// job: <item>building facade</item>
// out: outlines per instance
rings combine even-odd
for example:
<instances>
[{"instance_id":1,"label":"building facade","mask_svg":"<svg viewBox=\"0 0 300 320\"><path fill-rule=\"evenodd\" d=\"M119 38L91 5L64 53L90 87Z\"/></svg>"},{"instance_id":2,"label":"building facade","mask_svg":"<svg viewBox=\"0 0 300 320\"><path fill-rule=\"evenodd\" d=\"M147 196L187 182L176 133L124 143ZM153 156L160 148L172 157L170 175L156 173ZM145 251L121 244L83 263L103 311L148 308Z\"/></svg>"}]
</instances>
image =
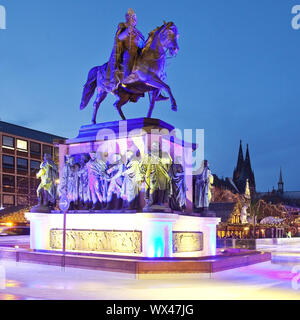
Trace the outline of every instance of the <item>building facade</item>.
<instances>
[{"instance_id":1,"label":"building facade","mask_svg":"<svg viewBox=\"0 0 300 320\"><path fill-rule=\"evenodd\" d=\"M55 145L56 142L66 139L65 138L39 131L27 128L9 123L0 121L0 141L1 145L0 152L0 207L19 206L32 206L37 204L37 198L36 191L40 181L36 178L36 174L39 170L44 154L51 154L55 162L58 162L58 149Z\"/></svg>"}]
</instances>

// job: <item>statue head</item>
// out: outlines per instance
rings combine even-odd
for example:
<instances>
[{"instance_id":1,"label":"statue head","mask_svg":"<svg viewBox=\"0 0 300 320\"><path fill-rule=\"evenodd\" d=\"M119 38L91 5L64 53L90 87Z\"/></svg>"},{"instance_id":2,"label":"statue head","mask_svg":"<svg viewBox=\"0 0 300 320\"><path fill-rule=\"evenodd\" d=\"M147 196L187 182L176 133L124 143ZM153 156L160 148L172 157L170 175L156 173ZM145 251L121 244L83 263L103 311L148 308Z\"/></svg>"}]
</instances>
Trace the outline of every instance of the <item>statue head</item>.
<instances>
[{"instance_id":1,"label":"statue head","mask_svg":"<svg viewBox=\"0 0 300 320\"><path fill-rule=\"evenodd\" d=\"M130 150L127 151L125 157L126 155L126 161L128 161L132 160L133 156L134 156L134 152Z\"/></svg>"},{"instance_id":2,"label":"statue head","mask_svg":"<svg viewBox=\"0 0 300 320\"><path fill-rule=\"evenodd\" d=\"M52 159L50 154L45 153L44 156L44 161L46 162Z\"/></svg>"},{"instance_id":3,"label":"statue head","mask_svg":"<svg viewBox=\"0 0 300 320\"><path fill-rule=\"evenodd\" d=\"M113 163L119 163L122 159L121 155L118 153L116 153L114 154L112 159Z\"/></svg>"},{"instance_id":4,"label":"statue head","mask_svg":"<svg viewBox=\"0 0 300 320\"><path fill-rule=\"evenodd\" d=\"M92 161L93 160L94 161L97 157L97 155L95 151L91 151L89 154Z\"/></svg>"},{"instance_id":5,"label":"statue head","mask_svg":"<svg viewBox=\"0 0 300 320\"><path fill-rule=\"evenodd\" d=\"M125 17L126 19L126 23L132 26L136 26L137 22L137 17L133 9L129 8L127 12Z\"/></svg>"},{"instance_id":6,"label":"statue head","mask_svg":"<svg viewBox=\"0 0 300 320\"><path fill-rule=\"evenodd\" d=\"M182 160L182 156L176 156L175 163L178 164L183 164Z\"/></svg>"},{"instance_id":7,"label":"statue head","mask_svg":"<svg viewBox=\"0 0 300 320\"><path fill-rule=\"evenodd\" d=\"M80 161L82 164L86 163L87 159L87 155L85 154L81 154L80 157Z\"/></svg>"},{"instance_id":8,"label":"statue head","mask_svg":"<svg viewBox=\"0 0 300 320\"><path fill-rule=\"evenodd\" d=\"M70 156L69 159L69 163L72 167L75 163L75 158L72 156Z\"/></svg>"},{"instance_id":9,"label":"statue head","mask_svg":"<svg viewBox=\"0 0 300 320\"><path fill-rule=\"evenodd\" d=\"M65 155L65 163L69 163L69 160L71 156L69 155Z\"/></svg>"},{"instance_id":10,"label":"statue head","mask_svg":"<svg viewBox=\"0 0 300 320\"><path fill-rule=\"evenodd\" d=\"M160 146L158 141L154 141L151 146L151 152L156 153L160 152L159 151L159 148Z\"/></svg>"}]
</instances>

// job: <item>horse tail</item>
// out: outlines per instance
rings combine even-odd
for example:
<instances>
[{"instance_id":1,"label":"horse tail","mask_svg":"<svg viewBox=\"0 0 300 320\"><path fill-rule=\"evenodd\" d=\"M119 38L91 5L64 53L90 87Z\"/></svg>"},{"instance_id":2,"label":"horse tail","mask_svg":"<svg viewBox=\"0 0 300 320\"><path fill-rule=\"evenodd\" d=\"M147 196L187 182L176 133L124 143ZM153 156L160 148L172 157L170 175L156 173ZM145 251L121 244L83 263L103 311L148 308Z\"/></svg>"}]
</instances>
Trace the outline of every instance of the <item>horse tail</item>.
<instances>
[{"instance_id":1,"label":"horse tail","mask_svg":"<svg viewBox=\"0 0 300 320\"><path fill-rule=\"evenodd\" d=\"M84 89L82 95L81 103L80 106L80 110L84 109L88 104L90 100L94 94L95 90L97 86L97 74L100 68L99 66L92 68L89 72L87 81L85 85L84 84Z\"/></svg>"}]
</instances>

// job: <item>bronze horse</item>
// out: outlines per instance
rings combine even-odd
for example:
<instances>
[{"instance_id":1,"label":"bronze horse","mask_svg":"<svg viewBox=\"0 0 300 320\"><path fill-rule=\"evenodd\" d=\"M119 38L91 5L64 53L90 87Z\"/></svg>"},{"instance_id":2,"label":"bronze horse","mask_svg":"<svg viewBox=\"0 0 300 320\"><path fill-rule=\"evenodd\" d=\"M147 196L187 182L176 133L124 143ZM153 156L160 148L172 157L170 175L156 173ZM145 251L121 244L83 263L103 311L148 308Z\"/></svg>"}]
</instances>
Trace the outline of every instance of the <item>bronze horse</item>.
<instances>
[{"instance_id":1,"label":"bronze horse","mask_svg":"<svg viewBox=\"0 0 300 320\"><path fill-rule=\"evenodd\" d=\"M136 60L132 72L118 87L113 93L118 98L114 105L117 109L122 119L126 119L121 109L122 106L128 102L137 102L139 98L144 97L144 93L148 92L150 99L150 105L147 117L150 118L156 101L159 100L160 93L164 89L168 94L171 102L172 110L177 111L177 104L169 86L163 81L166 76L165 69L167 54L168 50L171 56L175 56L179 49L177 41L178 39L178 33L177 28L173 22L168 22L155 29L150 33L145 45L140 55ZM97 87L97 96L94 105L94 109L92 123L95 124L98 110L101 103L106 97L108 92L111 92L102 85L107 67L107 63L99 67L95 67L89 71L88 80L84 87L80 108L82 110L87 106Z\"/></svg>"}]
</instances>

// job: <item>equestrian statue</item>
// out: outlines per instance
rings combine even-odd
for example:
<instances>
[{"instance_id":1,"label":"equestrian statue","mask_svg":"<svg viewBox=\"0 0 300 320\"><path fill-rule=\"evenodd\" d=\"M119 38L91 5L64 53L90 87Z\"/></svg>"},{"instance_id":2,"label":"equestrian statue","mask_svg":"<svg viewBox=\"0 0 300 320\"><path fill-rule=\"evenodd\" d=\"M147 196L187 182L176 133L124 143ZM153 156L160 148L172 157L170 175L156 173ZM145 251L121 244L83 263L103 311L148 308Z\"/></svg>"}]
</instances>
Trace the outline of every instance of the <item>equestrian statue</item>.
<instances>
[{"instance_id":1,"label":"equestrian statue","mask_svg":"<svg viewBox=\"0 0 300 320\"><path fill-rule=\"evenodd\" d=\"M137 20L135 12L130 8L126 15L126 23L120 23L117 30L115 38L114 45L109 61L103 65L92 68L89 72L87 81L84 87L80 108L82 111L88 104L97 89L97 95L94 104L94 110L92 119L92 123L96 125L96 119L98 110L101 103L106 97L109 92L113 94L118 98L114 104L122 119L125 120L125 116L121 108L128 102L136 102L147 93L149 94L150 105L147 117L151 117L156 101L171 99L172 110L177 111L177 107L175 99L169 86L165 83L166 75L165 69L168 51L171 57L175 57L179 49L177 41L179 36L177 28L173 22L166 23L150 32L146 42L141 32L136 28ZM169 97L164 97L161 93L162 90L166 91Z\"/></svg>"}]
</instances>

